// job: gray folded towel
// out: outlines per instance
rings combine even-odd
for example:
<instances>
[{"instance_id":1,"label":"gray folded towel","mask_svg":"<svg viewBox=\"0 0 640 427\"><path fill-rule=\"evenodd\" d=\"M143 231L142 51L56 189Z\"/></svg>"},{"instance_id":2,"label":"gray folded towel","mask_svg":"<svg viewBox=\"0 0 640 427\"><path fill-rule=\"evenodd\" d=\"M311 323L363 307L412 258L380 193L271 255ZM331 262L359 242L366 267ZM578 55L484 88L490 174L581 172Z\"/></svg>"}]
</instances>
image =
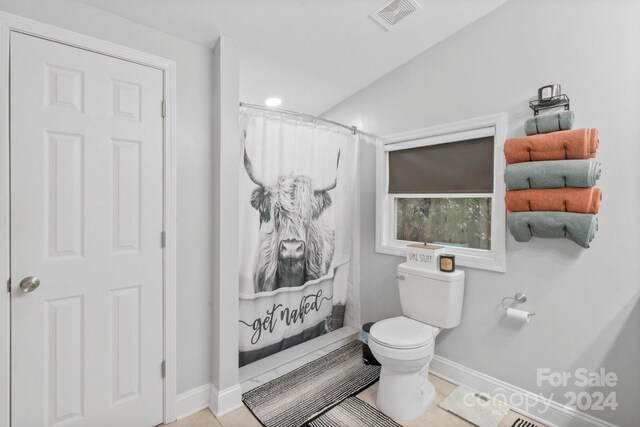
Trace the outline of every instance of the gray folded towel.
<instances>
[{"instance_id":1,"label":"gray folded towel","mask_svg":"<svg viewBox=\"0 0 640 427\"><path fill-rule=\"evenodd\" d=\"M574 121L574 113L571 111L562 111L562 112L534 117L526 120L524 127L526 135L530 135L541 134L564 130L568 130L572 129Z\"/></svg>"},{"instance_id":2,"label":"gray folded towel","mask_svg":"<svg viewBox=\"0 0 640 427\"><path fill-rule=\"evenodd\" d=\"M573 241L584 248L588 248L590 243L594 237L598 227L597 219L595 215L589 214L558 212L551 212L543 211L541 212L518 212L508 213L507 221L509 229L516 241L521 242L528 242L532 236L547 238L560 238L565 237Z\"/></svg>"},{"instance_id":3,"label":"gray folded towel","mask_svg":"<svg viewBox=\"0 0 640 427\"><path fill-rule=\"evenodd\" d=\"M594 187L601 174L601 164L595 160L591 159L585 159L583 160L561 160L526 162L518 163L507 165L505 171L505 182L508 190L519 190L533 188Z\"/></svg>"}]
</instances>

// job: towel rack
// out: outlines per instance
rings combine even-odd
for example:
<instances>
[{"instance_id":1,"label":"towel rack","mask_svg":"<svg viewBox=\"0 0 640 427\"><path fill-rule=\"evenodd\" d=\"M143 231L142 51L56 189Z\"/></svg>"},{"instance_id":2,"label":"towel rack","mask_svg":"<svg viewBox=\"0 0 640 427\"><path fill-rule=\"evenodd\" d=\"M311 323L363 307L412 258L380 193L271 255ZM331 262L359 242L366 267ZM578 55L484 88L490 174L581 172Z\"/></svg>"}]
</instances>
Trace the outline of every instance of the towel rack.
<instances>
[{"instance_id":1,"label":"towel rack","mask_svg":"<svg viewBox=\"0 0 640 427\"><path fill-rule=\"evenodd\" d=\"M570 101L569 97L565 94L560 94L562 95L553 96L549 98L532 100L529 103L530 108L534 111L534 116L537 116L541 110L560 107L562 106L566 110L570 110Z\"/></svg>"}]
</instances>

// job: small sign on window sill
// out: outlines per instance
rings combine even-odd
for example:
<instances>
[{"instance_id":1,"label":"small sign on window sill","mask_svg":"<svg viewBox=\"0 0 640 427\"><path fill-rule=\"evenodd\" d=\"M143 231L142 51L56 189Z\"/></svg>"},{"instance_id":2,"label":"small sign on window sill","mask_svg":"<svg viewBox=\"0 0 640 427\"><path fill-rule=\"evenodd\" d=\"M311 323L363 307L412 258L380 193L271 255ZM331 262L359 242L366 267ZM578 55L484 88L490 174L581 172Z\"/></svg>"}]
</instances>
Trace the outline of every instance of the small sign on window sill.
<instances>
[{"instance_id":1,"label":"small sign on window sill","mask_svg":"<svg viewBox=\"0 0 640 427\"><path fill-rule=\"evenodd\" d=\"M427 244L408 244L406 252L407 264L412 266L434 270L438 270L438 256L445 254L445 247Z\"/></svg>"}]
</instances>

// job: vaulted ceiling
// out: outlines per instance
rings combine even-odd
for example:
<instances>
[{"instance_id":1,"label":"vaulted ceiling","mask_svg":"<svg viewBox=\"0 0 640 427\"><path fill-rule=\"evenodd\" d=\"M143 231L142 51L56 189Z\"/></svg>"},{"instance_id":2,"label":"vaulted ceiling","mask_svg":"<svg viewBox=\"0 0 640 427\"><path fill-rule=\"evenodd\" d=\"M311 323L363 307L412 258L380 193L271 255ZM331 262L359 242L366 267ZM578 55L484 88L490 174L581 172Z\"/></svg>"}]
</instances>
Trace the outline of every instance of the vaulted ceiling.
<instances>
[{"instance_id":1,"label":"vaulted ceiling","mask_svg":"<svg viewBox=\"0 0 640 427\"><path fill-rule=\"evenodd\" d=\"M405 62L503 4L509 0L419 0L424 7L400 21L391 31L386 31L367 16L383 4L385 0L78 0L81 2L201 45L212 47L221 34L237 39L242 44L241 69L241 97L243 101L262 104L268 96L277 96L283 99L282 108L319 114L353 94Z\"/></svg>"}]
</instances>

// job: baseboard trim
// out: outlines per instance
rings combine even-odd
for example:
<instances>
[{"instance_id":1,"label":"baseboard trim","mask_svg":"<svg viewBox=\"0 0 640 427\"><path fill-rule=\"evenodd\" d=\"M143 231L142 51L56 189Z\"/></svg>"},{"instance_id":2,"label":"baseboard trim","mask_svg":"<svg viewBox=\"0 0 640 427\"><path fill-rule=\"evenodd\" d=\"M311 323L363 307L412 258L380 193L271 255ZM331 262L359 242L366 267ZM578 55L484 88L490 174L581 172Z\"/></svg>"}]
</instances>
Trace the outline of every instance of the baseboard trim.
<instances>
[{"instance_id":1,"label":"baseboard trim","mask_svg":"<svg viewBox=\"0 0 640 427\"><path fill-rule=\"evenodd\" d=\"M204 384L204 385L194 388L177 396L176 403L176 411L177 419L181 419L189 416L203 409L208 408L210 404L211 384Z\"/></svg>"},{"instance_id":2,"label":"baseboard trim","mask_svg":"<svg viewBox=\"0 0 640 427\"><path fill-rule=\"evenodd\" d=\"M237 384L220 391L213 385L210 386L210 399L209 408L216 417L220 417L242 406L242 392L240 384Z\"/></svg>"},{"instance_id":3,"label":"baseboard trim","mask_svg":"<svg viewBox=\"0 0 640 427\"><path fill-rule=\"evenodd\" d=\"M431 373L448 381L455 384L462 384L483 393L492 394L498 389L503 396L511 403L512 410L551 427L563 426L580 427L617 427L617 426L578 410L561 404L487 375L439 356L435 355L430 365ZM513 405L514 402L521 402L521 405Z\"/></svg>"},{"instance_id":4,"label":"baseboard trim","mask_svg":"<svg viewBox=\"0 0 640 427\"><path fill-rule=\"evenodd\" d=\"M222 416L242 406L240 385L233 386L220 392L211 384L205 384L192 389L178 395L176 401L176 411L177 419L181 419L207 408L217 417Z\"/></svg>"}]
</instances>

